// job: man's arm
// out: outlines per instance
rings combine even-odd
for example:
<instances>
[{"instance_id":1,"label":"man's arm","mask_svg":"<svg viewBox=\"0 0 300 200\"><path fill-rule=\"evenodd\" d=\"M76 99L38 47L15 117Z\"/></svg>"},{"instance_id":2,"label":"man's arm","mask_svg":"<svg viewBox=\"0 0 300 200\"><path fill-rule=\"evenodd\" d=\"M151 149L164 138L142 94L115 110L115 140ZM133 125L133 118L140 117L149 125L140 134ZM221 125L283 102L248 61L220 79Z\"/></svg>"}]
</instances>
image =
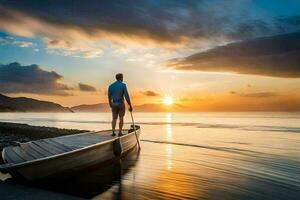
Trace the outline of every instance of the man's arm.
<instances>
[{"instance_id":1,"label":"man's arm","mask_svg":"<svg viewBox=\"0 0 300 200\"><path fill-rule=\"evenodd\" d=\"M124 85L124 95L127 102L129 106L129 110L132 111L132 107L129 95L126 85L125 83Z\"/></svg>"},{"instance_id":2,"label":"man's arm","mask_svg":"<svg viewBox=\"0 0 300 200\"><path fill-rule=\"evenodd\" d=\"M109 106L112 107L112 96L111 95L110 88L109 86L107 94L108 98Z\"/></svg>"}]
</instances>

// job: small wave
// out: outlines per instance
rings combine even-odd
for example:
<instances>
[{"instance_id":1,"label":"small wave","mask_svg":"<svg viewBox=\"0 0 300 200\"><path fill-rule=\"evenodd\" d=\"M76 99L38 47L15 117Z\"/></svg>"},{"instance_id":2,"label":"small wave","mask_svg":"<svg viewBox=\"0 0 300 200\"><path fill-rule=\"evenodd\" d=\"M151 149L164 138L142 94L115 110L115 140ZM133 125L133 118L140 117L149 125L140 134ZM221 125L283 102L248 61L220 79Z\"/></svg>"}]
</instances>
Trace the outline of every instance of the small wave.
<instances>
[{"instance_id":1,"label":"small wave","mask_svg":"<svg viewBox=\"0 0 300 200\"><path fill-rule=\"evenodd\" d=\"M273 126L265 126L263 125L259 126L255 125L251 126L240 125L220 124L209 124L193 122L136 122L136 124L143 125L151 125L155 126L164 125L185 126L193 126L199 128L214 128L219 129L217 128L224 129L235 129L247 131L253 131L274 132L298 133L300 133L300 127L295 127ZM109 124L112 122L109 120L76 120L65 120L61 119L39 118L19 118L17 119L0 119L0 121L13 122L33 122L31 121L38 122L59 122L72 123L93 124ZM125 124L131 124L131 122L125 122Z\"/></svg>"},{"instance_id":2,"label":"small wave","mask_svg":"<svg viewBox=\"0 0 300 200\"><path fill-rule=\"evenodd\" d=\"M183 143L173 142L165 141L149 140L143 139L139 141L153 143L167 144L183 146L192 147L207 149L214 150L230 152L232 153L245 154L249 155L250 154L258 154L259 152L248 150L236 148L230 147L217 147L201 145L193 144Z\"/></svg>"}]
</instances>

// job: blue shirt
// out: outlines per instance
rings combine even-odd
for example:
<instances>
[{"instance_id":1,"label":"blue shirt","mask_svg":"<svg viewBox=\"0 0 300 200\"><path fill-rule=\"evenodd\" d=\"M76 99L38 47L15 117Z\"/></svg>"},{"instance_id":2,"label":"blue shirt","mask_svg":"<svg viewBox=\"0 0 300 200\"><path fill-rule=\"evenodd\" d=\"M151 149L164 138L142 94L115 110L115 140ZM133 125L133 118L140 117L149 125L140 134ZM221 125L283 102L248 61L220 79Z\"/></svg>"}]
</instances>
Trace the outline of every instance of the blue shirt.
<instances>
[{"instance_id":1,"label":"blue shirt","mask_svg":"<svg viewBox=\"0 0 300 200\"><path fill-rule=\"evenodd\" d=\"M131 104L129 96L127 89L126 84L125 84L120 81L116 81L110 85L108 89L108 98L110 106L111 104L112 103L123 103L124 101L124 97L129 105L131 105Z\"/></svg>"}]
</instances>

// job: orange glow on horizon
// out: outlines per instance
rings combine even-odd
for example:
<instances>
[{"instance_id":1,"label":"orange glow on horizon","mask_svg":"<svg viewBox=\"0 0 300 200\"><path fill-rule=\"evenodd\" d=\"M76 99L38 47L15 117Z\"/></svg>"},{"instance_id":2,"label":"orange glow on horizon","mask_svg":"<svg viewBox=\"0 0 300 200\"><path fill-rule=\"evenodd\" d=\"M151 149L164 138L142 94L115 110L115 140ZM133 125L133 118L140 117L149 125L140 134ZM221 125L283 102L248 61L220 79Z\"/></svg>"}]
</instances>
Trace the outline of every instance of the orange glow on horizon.
<instances>
[{"instance_id":1,"label":"orange glow on horizon","mask_svg":"<svg viewBox=\"0 0 300 200\"><path fill-rule=\"evenodd\" d=\"M235 112L248 111L300 111L300 94L290 94L289 92L283 93L277 93L273 96L244 96L238 93L234 94L227 92L222 92L215 94L205 92L201 92L201 95L197 94L187 93L180 95L180 93L176 94L177 98L173 96L146 96L142 95L137 91L133 91L131 94L131 100L136 111L149 112L211 112L209 111L218 112L227 112L231 111ZM107 103L107 98L105 93L101 91L93 92L95 93L73 91L73 95L67 96L42 95L21 93L13 94L9 94L6 96L15 97L19 97L21 96L40 100L49 101L60 104L63 106L71 107L83 104L89 104ZM108 106L106 110L110 110Z\"/></svg>"}]
</instances>

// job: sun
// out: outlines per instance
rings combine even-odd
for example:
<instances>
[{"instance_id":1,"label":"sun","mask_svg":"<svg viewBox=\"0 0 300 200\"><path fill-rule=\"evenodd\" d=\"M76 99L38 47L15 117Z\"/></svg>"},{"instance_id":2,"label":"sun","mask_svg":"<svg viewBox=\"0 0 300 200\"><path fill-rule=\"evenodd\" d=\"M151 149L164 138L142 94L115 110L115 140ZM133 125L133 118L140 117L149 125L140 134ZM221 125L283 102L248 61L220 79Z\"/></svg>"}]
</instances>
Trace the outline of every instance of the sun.
<instances>
[{"instance_id":1,"label":"sun","mask_svg":"<svg viewBox=\"0 0 300 200\"><path fill-rule=\"evenodd\" d=\"M174 102L173 98L169 96L165 96L167 97L164 97L163 102L165 105L169 106L173 104Z\"/></svg>"}]
</instances>

